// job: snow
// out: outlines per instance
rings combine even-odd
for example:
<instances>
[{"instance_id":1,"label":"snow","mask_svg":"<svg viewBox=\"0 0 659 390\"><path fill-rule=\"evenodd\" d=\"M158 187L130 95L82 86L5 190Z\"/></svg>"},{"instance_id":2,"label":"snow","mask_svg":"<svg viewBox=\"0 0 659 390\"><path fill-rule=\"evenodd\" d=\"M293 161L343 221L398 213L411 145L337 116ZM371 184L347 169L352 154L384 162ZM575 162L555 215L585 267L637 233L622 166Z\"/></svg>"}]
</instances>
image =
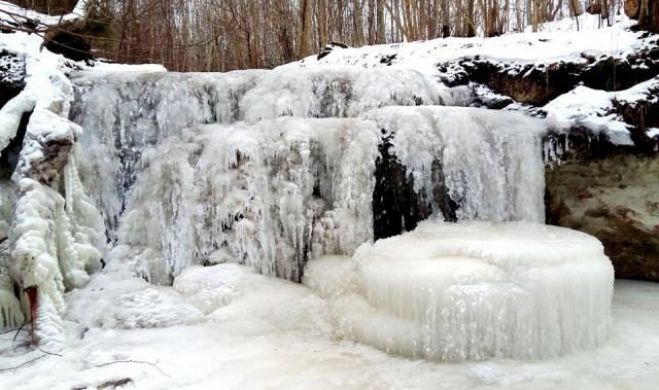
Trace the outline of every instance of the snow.
<instances>
[{"instance_id":1,"label":"snow","mask_svg":"<svg viewBox=\"0 0 659 390\"><path fill-rule=\"evenodd\" d=\"M531 361L498 358L486 361L445 364L395 357L371 347L337 337L328 304L303 286L254 274L250 269L228 264L204 268L190 268L181 277L181 300L203 305L206 299L186 290L202 284L207 292L220 298L208 300L220 311L197 323L164 327L117 329L70 321L66 323L69 346L60 357L48 355L21 368L0 371L0 382L8 388L20 390L49 388L62 389L94 387L111 380L129 378L138 389L180 388L185 389L216 388L308 388L331 389L396 388L435 388L458 389L489 388L525 389L564 388L596 389L617 388L654 389L659 371L659 336L656 331L659 324L658 285L644 282L616 281L613 303L613 321L610 339L594 350L579 351L563 357ZM125 277L100 274L93 278L110 278L115 281L92 281L87 290L73 292L68 298L76 319L95 316L105 304L96 306L99 296L109 300L130 290L115 291L114 283L127 283ZM0 341L0 369L6 369L46 354L38 350L27 352L20 342L23 332L12 348L13 333L4 335ZM161 300L154 303L158 312L166 312L172 308L170 302ZM106 288L107 294L90 293L89 288ZM176 287L161 287L176 294Z\"/></svg>"},{"instance_id":2,"label":"snow","mask_svg":"<svg viewBox=\"0 0 659 390\"><path fill-rule=\"evenodd\" d=\"M558 97L546 105L543 110L547 112L547 120L552 129L567 132L572 128L579 127L584 127L592 131L596 135L602 133L614 144L632 146L634 145L629 132L630 125L626 124L621 116L617 113L616 103L627 103L633 106L641 102L653 103L657 101L655 90L659 84L659 76L625 90L608 92L580 86L569 92ZM649 137L653 136L648 132Z\"/></svg>"},{"instance_id":3,"label":"snow","mask_svg":"<svg viewBox=\"0 0 659 390\"><path fill-rule=\"evenodd\" d=\"M551 127L559 131L568 132L571 128L582 126L590 130L595 134L603 133L609 141L615 144L633 146L634 144L629 133L628 126L615 112L612 100L616 93L597 90L582 86L579 86L573 90L556 98L545 106L544 110L548 113L547 119Z\"/></svg>"},{"instance_id":4,"label":"snow","mask_svg":"<svg viewBox=\"0 0 659 390\"><path fill-rule=\"evenodd\" d=\"M546 24L543 31L538 32L510 33L497 37L489 38L476 37L472 38L458 38L454 37L407 43L365 46L359 48L335 49L328 55L320 60L313 56L279 67L284 69L307 68L351 65L362 68L370 68L383 66L381 61L385 56L395 55L391 68L412 69L431 75L437 74L437 65L465 58L477 58L499 62L547 64L560 61L586 61L581 55L587 53L597 56L606 54L619 56L631 53L638 48L638 39L642 33L629 31L632 21L623 16L617 16L618 20L613 26L599 28L599 15L584 14L580 18L580 31L576 31L574 22L568 19Z\"/></svg>"}]
</instances>

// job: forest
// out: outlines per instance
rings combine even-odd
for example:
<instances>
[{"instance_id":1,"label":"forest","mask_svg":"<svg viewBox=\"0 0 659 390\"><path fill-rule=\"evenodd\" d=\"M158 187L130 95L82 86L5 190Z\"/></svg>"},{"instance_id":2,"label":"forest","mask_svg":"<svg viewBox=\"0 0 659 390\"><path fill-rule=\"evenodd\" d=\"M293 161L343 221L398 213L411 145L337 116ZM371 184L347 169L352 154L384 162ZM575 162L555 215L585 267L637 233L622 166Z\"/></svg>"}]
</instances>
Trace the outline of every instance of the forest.
<instances>
[{"instance_id":1,"label":"forest","mask_svg":"<svg viewBox=\"0 0 659 390\"><path fill-rule=\"evenodd\" d=\"M52 34L64 29L91 42L95 56L123 63L159 63L173 71L226 71L238 69L269 68L296 60L320 51L325 44L335 42L354 47L448 37L495 36L511 32L521 32L528 28L534 31L543 23L568 17L575 17L587 12L600 14L602 26L612 24L611 15L626 12L628 16L638 18L641 26L659 29L659 1L653 0L321 0L91 0L89 14L83 25L57 26ZM11 0L15 4L42 12L57 15L71 11L77 0Z\"/></svg>"}]
</instances>

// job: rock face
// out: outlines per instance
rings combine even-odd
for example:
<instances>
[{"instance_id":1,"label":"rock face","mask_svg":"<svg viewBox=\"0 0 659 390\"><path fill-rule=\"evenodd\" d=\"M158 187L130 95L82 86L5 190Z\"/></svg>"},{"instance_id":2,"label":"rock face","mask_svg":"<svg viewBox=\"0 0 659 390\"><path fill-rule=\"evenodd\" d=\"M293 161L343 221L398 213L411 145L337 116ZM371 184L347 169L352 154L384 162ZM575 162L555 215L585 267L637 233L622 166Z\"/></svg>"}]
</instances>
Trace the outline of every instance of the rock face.
<instances>
[{"instance_id":1,"label":"rock face","mask_svg":"<svg viewBox=\"0 0 659 390\"><path fill-rule=\"evenodd\" d=\"M546 200L548 222L586 232L595 236L604 243L606 254L612 259L617 277L659 281L659 197L656 192L659 187L659 158L613 147L594 141L590 148L583 147L586 143L563 156L561 164L546 168L547 195Z\"/></svg>"},{"instance_id":2,"label":"rock face","mask_svg":"<svg viewBox=\"0 0 659 390\"><path fill-rule=\"evenodd\" d=\"M17 95L24 88L25 68L25 62L23 57L18 55L4 50L0 50L0 107L4 106L7 102Z\"/></svg>"},{"instance_id":3,"label":"rock face","mask_svg":"<svg viewBox=\"0 0 659 390\"><path fill-rule=\"evenodd\" d=\"M651 35L641 40L643 48L624 57L609 57L595 58L586 53L582 54L583 62L558 62L546 65L493 62L476 58L469 58L456 63L444 64L439 67L443 82L452 86L473 82L487 86L495 92L507 96L520 103L541 106L581 84L591 88L615 91L629 88L639 83L650 79L659 73L659 36Z\"/></svg>"}]
</instances>

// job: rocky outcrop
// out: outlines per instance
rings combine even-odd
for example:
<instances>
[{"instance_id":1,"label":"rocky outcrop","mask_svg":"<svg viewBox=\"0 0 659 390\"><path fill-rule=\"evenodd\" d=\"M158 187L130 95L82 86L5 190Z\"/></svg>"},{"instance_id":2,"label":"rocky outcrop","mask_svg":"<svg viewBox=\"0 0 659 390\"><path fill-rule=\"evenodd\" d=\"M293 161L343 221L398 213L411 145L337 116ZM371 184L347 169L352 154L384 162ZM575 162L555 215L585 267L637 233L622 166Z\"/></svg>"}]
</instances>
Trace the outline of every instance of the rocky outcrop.
<instances>
[{"instance_id":1,"label":"rocky outcrop","mask_svg":"<svg viewBox=\"0 0 659 390\"><path fill-rule=\"evenodd\" d=\"M477 57L464 59L459 62L439 65L442 81L450 86L463 85L471 82L485 85L495 92L507 96L519 103L541 106L581 84L591 88L612 91L624 90L659 74L659 36L647 35L641 42L641 49L624 57L605 56L597 58L582 52L582 60L578 62L570 62L562 61L550 64L529 64L494 62Z\"/></svg>"},{"instance_id":2,"label":"rocky outcrop","mask_svg":"<svg viewBox=\"0 0 659 390\"><path fill-rule=\"evenodd\" d=\"M613 262L617 277L659 281L659 197L656 192L659 187L659 158L627 149L612 146L599 139L572 140L573 149L562 156L560 164L555 164L547 168L547 193L546 201L548 222L586 232L600 238L607 254Z\"/></svg>"},{"instance_id":3,"label":"rocky outcrop","mask_svg":"<svg viewBox=\"0 0 659 390\"><path fill-rule=\"evenodd\" d=\"M0 50L0 107L4 106L7 102L17 95L18 95L25 85L25 62L23 57L14 53L4 50Z\"/></svg>"}]
</instances>

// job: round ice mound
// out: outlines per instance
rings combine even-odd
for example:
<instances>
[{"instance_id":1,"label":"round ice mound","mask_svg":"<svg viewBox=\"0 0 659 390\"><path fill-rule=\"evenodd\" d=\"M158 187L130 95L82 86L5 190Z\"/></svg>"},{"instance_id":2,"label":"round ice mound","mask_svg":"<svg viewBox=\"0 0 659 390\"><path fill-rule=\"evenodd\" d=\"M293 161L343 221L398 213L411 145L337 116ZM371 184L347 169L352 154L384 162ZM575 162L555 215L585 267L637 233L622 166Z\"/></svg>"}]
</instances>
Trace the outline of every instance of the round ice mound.
<instances>
[{"instance_id":1,"label":"round ice mound","mask_svg":"<svg viewBox=\"0 0 659 390\"><path fill-rule=\"evenodd\" d=\"M495 357L525 359L552 357L580 349L593 348L606 339L611 322L611 306L614 276L612 265L604 253L601 243L594 237L568 229L537 224L517 223L467 223L459 224L425 223L413 232L359 247L351 262L356 274L355 287L352 293L344 294L339 306L346 334L391 353L442 361L482 360Z\"/></svg>"}]
</instances>

